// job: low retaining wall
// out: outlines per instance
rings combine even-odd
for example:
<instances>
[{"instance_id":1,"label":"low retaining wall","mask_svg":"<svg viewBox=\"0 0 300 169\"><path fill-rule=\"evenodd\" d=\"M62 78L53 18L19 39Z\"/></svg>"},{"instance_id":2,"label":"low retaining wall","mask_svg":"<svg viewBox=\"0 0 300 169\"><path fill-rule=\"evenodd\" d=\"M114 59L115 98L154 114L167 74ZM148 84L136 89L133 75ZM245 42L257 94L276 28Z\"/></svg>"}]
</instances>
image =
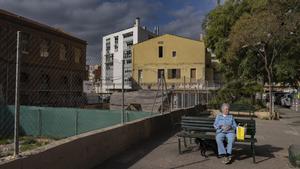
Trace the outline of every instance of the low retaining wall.
<instances>
[{"instance_id":1,"label":"low retaining wall","mask_svg":"<svg viewBox=\"0 0 300 169\"><path fill-rule=\"evenodd\" d=\"M61 140L27 153L24 157L0 164L0 169L89 169L94 167L111 157L118 154L127 149L132 145L141 141L155 136L163 132L170 131L174 127L174 123L178 123L182 115L194 113L200 111L198 106L197 108L193 108L184 110L180 110L165 114L151 117L127 123L124 125L119 125L78 135Z\"/></svg>"}]
</instances>

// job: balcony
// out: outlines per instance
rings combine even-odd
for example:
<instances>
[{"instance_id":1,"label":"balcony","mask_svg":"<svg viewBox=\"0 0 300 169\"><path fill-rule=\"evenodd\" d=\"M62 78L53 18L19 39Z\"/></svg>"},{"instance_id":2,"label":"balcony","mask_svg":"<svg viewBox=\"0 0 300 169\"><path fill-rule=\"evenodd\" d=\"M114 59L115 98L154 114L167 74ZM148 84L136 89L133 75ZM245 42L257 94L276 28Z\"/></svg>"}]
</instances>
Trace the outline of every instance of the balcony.
<instances>
[{"instance_id":1,"label":"balcony","mask_svg":"<svg viewBox=\"0 0 300 169\"><path fill-rule=\"evenodd\" d=\"M105 57L105 64L108 64L113 65L113 54L106 54Z\"/></svg>"},{"instance_id":2,"label":"balcony","mask_svg":"<svg viewBox=\"0 0 300 169\"><path fill-rule=\"evenodd\" d=\"M123 53L123 55L124 59L129 58L133 57L132 56L132 54L131 50L125 50Z\"/></svg>"}]
</instances>

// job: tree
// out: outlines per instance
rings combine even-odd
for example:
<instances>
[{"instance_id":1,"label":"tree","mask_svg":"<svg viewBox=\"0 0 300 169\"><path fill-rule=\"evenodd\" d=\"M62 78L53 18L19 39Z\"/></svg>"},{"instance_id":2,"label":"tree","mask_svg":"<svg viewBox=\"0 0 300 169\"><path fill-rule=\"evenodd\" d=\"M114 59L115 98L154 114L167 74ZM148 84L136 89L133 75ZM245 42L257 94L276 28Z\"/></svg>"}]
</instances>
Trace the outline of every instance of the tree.
<instances>
[{"instance_id":1,"label":"tree","mask_svg":"<svg viewBox=\"0 0 300 169\"><path fill-rule=\"evenodd\" d=\"M241 50L250 50L256 52L258 57L260 58L264 66L265 72L267 73L267 77L269 88L269 97L270 103L272 103L272 92L272 88L274 80L274 75L279 75L277 79L285 80L280 75L287 70L291 72L297 68L295 66L290 70L289 67L298 65L288 65L285 63L290 63L291 61L297 63L298 59L291 57L287 57L284 50L286 46L287 41L298 37L298 29L288 18L290 15L290 13L286 14L281 13L277 6L272 6L264 10L259 11L251 15L245 15L240 18L235 24L232 28L229 36L230 42L226 56L228 60L235 59L233 58L242 56L238 56ZM272 111L272 104L270 106L270 118L276 118ZM277 67L278 72L274 73L274 71ZM297 77L296 73L291 75ZM287 52L292 49L289 48Z\"/></svg>"},{"instance_id":2,"label":"tree","mask_svg":"<svg viewBox=\"0 0 300 169\"><path fill-rule=\"evenodd\" d=\"M269 85L269 92L272 93L272 82L287 84L296 84L299 80L299 32L299 2L296 0L243 0L238 1L230 0L223 5L218 7L209 13L203 25L206 33L205 40L207 47L211 49L221 61L221 65L228 83L237 79L241 79L245 86L250 83L261 81L267 81ZM274 119L274 115L270 113L270 117Z\"/></svg>"}]
</instances>

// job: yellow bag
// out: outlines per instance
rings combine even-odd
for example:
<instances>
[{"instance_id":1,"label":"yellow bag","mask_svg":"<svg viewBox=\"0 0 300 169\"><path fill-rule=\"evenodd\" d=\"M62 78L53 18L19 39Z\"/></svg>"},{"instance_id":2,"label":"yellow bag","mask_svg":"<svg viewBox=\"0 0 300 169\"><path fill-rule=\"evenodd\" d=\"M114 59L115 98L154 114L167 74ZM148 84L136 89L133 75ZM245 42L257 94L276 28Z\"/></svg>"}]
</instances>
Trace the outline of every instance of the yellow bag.
<instances>
[{"instance_id":1,"label":"yellow bag","mask_svg":"<svg viewBox=\"0 0 300 169\"><path fill-rule=\"evenodd\" d=\"M246 130L247 132L246 128L246 124L245 126L240 126L240 124L239 124L236 129L236 132L237 140L241 140L241 141L245 140Z\"/></svg>"}]
</instances>

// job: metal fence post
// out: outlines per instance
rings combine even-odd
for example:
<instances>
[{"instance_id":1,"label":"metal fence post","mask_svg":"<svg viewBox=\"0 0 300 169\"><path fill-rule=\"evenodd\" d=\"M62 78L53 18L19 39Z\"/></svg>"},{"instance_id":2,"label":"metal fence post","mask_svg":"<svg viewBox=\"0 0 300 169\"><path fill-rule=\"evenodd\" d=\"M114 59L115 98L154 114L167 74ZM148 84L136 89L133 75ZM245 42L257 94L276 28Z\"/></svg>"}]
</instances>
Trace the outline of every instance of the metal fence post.
<instances>
[{"instance_id":1,"label":"metal fence post","mask_svg":"<svg viewBox=\"0 0 300 169\"><path fill-rule=\"evenodd\" d=\"M164 95L163 87L164 89L163 85L165 85L163 83L164 73L165 72L161 71L161 77L160 81L161 91L161 114L163 114L164 109L163 111L164 107L164 102L163 104L164 98L163 99Z\"/></svg>"},{"instance_id":2,"label":"metal fence post","mask_svg":"<svg viewBox=\"0 0 300 169\"><path fill-rule=\"evenodd\" d=\"M79 115L78 111L76 111L75 116L75 135L78 135L78 115Z\"/></svg>"},{"instance_id":3,"label":"metal fence post","mask_svg":"<svg viewBox=\"0 0 300 169\"><path fill-rule=\"evenodd\" d=\"M185 86L186 82L186 79L184 75L184 85L183 98L183 108L186 108L186 91L184 90L186 90Z\"/></svg>"},{"instance_id":4,"label":"metal fence post","mask_svg":"<svg viewBox=\"0 0 300 169\"><path fill-rule=\"evenodd\" d=\"M125 102L124 99L125 101L124 90L124 65L125 61L123 58L122 63L122 110L121 121L123 125L125 122L125 107L124 104L125 106Z\"/></svg>"},{"instance_id":5,"label":"metal fence post","mask_svg":"<svg viewBox=\"0 0 300 169\"><path fill-rule=\"evenodd\" d=\"M6 78L6 87L5 91L6 89L5 93L6 91L5 96L5 103L7 106L8 102L8 93L9 79L9 75L8 77L9 71L9 63L7 63L7 67Z\"/></svg>"},{"instance_id":6,"label":"metal fence post","mask_svg":"<svg viewBox=\"0 0 300 169\"><path fill-rule=\"evenodd\" d=\"M207 82L206 85L207 83L206 88L206 104L208 107L208 97L209 99L208 94L209 96L208 89L208 81L205 82Z\"/></svg>"},{"instance_id":7,"label":"metal fence post","mask_svg":"<svg viewBox=\"0 0 300 169\"><path fill-rule=\"evenodd\" d=\"M42 110L38 109L38 135L41 136L42 136L42 116L41 111Z\"/></svg>"},{"instance_id":8,"label":"metal fence post","mask_svg":"<svg viewBox=\"0 0 300 169\"><path fill-rule=\"evenodd\" d=\"M20 108L19 97L19 91L20 69L20 60L21 54L19 50L20 50L20 38L21 32L19 31L17 31L17 43L16 60L16 74L15 91L15 116L14 133L14 156L17 157L19 156L19 116L20 116L19 112Z\"/></svg>"},{"instance_id":9,"label":"metal fence post","mask_svg":"<svg viewBox=\"0 0 300 169\"><path fill-rule=\"evenodd\" d=\"M173 111L174 107L174 93L172 91L171 96L171 101L170 106L170 110Z\"/></svg>"}]
</instances>

